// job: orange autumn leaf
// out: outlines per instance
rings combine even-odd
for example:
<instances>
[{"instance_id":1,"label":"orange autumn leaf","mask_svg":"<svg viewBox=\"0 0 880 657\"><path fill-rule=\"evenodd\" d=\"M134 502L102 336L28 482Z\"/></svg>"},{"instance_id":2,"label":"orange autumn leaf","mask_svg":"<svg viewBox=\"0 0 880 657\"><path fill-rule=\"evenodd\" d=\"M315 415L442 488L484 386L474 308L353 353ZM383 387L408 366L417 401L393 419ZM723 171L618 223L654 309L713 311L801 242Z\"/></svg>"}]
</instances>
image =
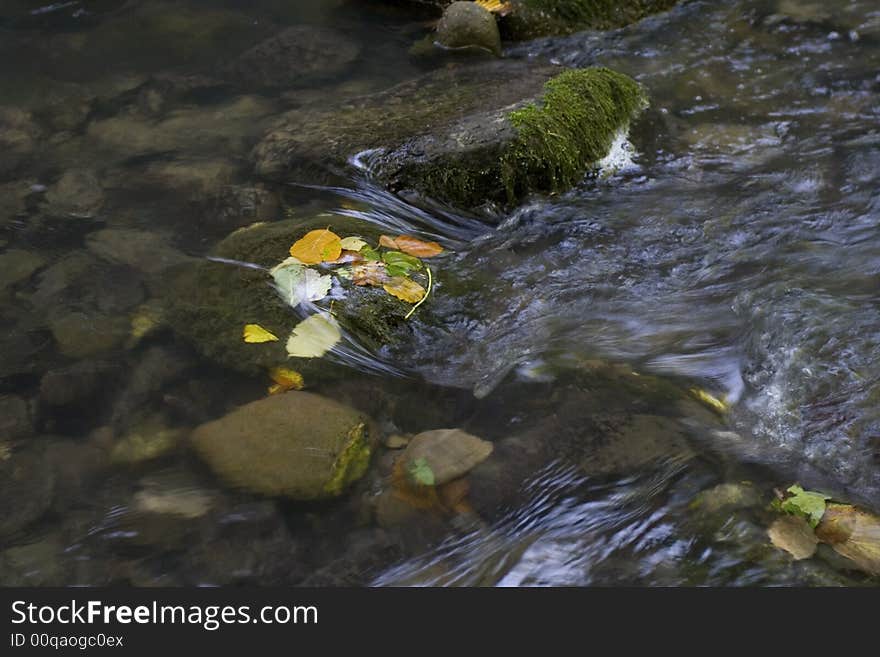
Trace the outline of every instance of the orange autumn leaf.
<instances>
[{"instance_id":1,"label":"orange autumn leaf","mask_svg":"<svg viewBox=\"0 0 880 657\"><path fill-rule=\"evenodd\" d=\"M408 303L418 303L426 294L425 289L420 285L411 279L403 277L394 277L383 285L383 289L389 294Z\"/></svg>"},{"instance_id":2,"label":"orange autumn leaf","mask_svg":"<svg viewBox=\"0 0 880 657\"><path fill-rule=\"evenodd\" d=\"M317 229L309 232L290 247L290 255L306 265L311 265L338 259L342 253L341 238L328 229Z\"/></svg>"},{"instance_id":3,"label":"orange autumn leaf","mask_svg":"<svg viewBox=\"0 0 880 657\"><path fill-rule=\"evenodd\" d=\"M436 256L442 253L444 249L436 242L427 242L411 236L404 235L400 235L395 238L385 235L380 236L380 246L397 250L412 256L420 258L428 258Z\"/></svg>"}]
</instances>

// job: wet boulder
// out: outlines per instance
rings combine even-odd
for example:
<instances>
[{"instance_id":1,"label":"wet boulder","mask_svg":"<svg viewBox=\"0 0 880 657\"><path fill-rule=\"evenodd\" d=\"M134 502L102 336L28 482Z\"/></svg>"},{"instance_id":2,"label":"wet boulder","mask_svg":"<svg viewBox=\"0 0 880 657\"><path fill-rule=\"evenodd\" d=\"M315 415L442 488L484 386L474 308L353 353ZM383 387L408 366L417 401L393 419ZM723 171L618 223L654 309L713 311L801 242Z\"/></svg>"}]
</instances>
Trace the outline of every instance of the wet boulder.
<instances>
[{"instance_id":1,"label":"wet boulder","mask_svg":"<svg viewBox=\"0 0 880 657\"><path fill-rule=\"evenodd\" d=\"M317 178L321 161L341 166L361 151L360 161L377 181L396 192L411 191L460 207L475 208L493 202L510 206L532 193L562 193L577 183L609 151L614 139L647 104L641 87L628 77L605 68L571 69L558 74L559 69L498 62L488 66L459 68L437 72L327 113L305 116L297 111L268 133L253 152L257 173L273 177Z\"/></svg>"},{"instance_id":2,"label":"wet boulder","mask_svg":"<svg viewBox=\"0 0 880 657\"><path fill-rule=\"evenodd\" d=\"M483 7L472 2L461 2L453 2L445 11L438 25L435 38L437 43L446 48L453 49L482 49L497 55L501 55L501 40L497 24L493 15Z\"/></svg>"},{"instance_id":3,"label":"wet boulder","mask_svg":"<svg viewBox=\"0 0 880 657\"><path fill-rule=\"evenodd\" d=\"M193 432L191 439L194 448L219 477L233 487L268 496L281 496L299 500L327 499L339 496L366 472L373 446L379 436L370 419L358 411L321 396L304 392L290 392L245 404L219 419L202 425Z\"/></svg>"}]
</instances>

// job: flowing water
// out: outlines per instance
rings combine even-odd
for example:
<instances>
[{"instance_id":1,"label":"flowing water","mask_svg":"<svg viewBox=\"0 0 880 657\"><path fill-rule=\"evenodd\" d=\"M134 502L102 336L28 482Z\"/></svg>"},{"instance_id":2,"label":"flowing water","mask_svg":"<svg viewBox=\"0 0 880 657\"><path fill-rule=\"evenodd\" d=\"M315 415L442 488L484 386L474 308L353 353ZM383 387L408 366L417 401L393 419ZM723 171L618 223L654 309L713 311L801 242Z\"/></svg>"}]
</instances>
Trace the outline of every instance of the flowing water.
<instances>
[{"instance_id":1,"label":"flowing water","mask_svg":"<svg viewBox=\"0 0 880 657\"><path fill-rule=\"evenodd\" d=\"M872 581L827 551L799 563L768 546L766 505L773 489L797 481L880 512L880 9L870 0L691 2L613 33L587 33L511 46L505 56L575 67L602 64L633 76L649 91L652 105L612 167L564 195L530 200L491 225L450 208L418 208L371 185L364 153L335 187L288 186L266 218L328 209L394 230L437 236L454 252L445 266L478 283L464 299L436 293L431 301L443 325L416 333L407 374L358 353L348 383L320 391L343 399L392 398L398 431L463 425L507 452L513 491L500 501L473 491L481 521L425 523L411 531L376 527L353 502L305 507L228 494L183 451L142 469L111 468L86 476L88 458L71 458L59 481L65 500L46 503L45 514L9 539L2 555L4 581L53 584L283 582L383 584L608 585L855 584ZM211 398L244 402L262 394L262 382L213 368L165 332L124 355L57 353L50 336L52 285L110 318L161 295L145 267L102 265L69 283L71 258L86 258L86 235L105 226L140 229L200 257L234 227L197 206L203 178L220 174L240 185L254 183L243 160L274 114L300 104L331 104L388 87L439 64L411 61L405 52L426 26L396 12L328 8L322 2L72 2L49 5L19 0L0 12L0 105L30 110L40 125L24 128L40 156L1 167L4 214L0 242L6 251L39 254L32 281L18 279L0 295L3 334L2 393L29 401L39 437L63 456L99 442L102 426L127 426L132 408L184 399L197 387ZM239 96L211 88L202 96L160 101L178 124L159 134L168 145L149 149L127 123L112 135L92 127L117 112L111 100L155 73L209 71L228 49L243 50L284 24L332 24L363 48L353 70L292 93ZM96 407L45 406L45 372L97 361L112 380L143 379L141 396L99 394ZM53 222L42 211L46 187L72 166L96 169L106 195L97 217ZM136 509L154 487L178 492L193 521L171 528ZM757 500L709 513L699 493L727 488L760 491ZM728 408L722 415L687 395L672 401L654 388L664 385L707 392ZM155 190L156 165L180 162L186 181ZM607 429L620 438L618 451L596 438ZM20 501L33 497L29 480L16 483Z\"/></svg>"}]
</instances>

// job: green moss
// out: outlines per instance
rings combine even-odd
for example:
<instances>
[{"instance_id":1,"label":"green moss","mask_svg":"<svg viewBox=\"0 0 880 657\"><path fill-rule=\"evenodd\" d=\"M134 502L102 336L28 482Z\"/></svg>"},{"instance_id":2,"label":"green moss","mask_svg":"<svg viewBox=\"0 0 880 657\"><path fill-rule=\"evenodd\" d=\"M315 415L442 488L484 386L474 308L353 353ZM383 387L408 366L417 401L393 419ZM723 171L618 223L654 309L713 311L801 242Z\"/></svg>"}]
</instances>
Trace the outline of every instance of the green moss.
<instances>
[{"instance_id":1,"label":"green moss","mask_svg":"<svg viewBox=\"0 0 880 657\"><path fill-rule=\"evenodd\" d=\"M331 477L324 487L324 492L329 496L335 497L341 494L349 485L363 476L368 468L372 451L367 434L368 430L364 423L360 423L350 431L341 452L333 464Z\"/></svg>"},{"instance_id":2,"label":"green moss","mask_svg":"<svg viewBox=\"0 0 880 657\"><path fill-rule=\"evenodd\" d=\"M513 0L513 9L501 22L502 36L506 39L519 40L551 35L567 34L586 29L604 30L621 27L634 22L648 15L669 9L679 1L677 0Z\"/></svg>"},{"instance_id":3,"label":"green moss","mask_svg":"<svg viewBox=\"0 0 880 657\"><path fill-rule=\"evenodd\" d=\"M512 202L532 191L561 192L575 185L595 163L607 154L616 133L627 125L632 118L646 106L646 99L639 85L629 77L602 67L565 71L547 83L542 101L512 112L509 117L517 132L517 137L501 158L501 176L508 202Z\"/></svg>"}]
</instances>

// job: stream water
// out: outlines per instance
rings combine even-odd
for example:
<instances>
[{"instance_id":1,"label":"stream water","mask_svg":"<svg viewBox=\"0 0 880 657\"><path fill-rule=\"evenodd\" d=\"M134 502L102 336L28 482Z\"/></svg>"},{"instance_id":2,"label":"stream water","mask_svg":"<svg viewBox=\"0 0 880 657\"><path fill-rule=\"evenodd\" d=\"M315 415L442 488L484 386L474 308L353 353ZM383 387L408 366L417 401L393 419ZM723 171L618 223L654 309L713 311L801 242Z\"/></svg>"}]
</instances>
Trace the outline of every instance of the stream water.
<instances>
[{"instance_id":1,"label":"stream water","mask_svg":"<svg viewBox=\"0 0 880 657\"><path fill-rule=\"evenodd\" d=\"M0 107L32 116L4 124L37 153L0 164L0 247L27 271L22 278L0 272L0 392L4 400L7 459L39 440L52 456L6 487L0 513L35 516L0 540L0 582L8 584L169 584L258 583L472 585L788 585L877 583L827 551L800 563L768 545L765 509L773 490L797 481L880 512L880 8L871 0L780 0L694 1L612 33L586 33L510 46L506 58L547 60L562 66L606 65L638 79L651 96L651 109L629 136L636 150L623 166L556 197L531 199L490 227L454 210L422 210L371 185L368 173L353 167L335 188L282 187L256 218L268 221L303 212L336 211L389 227L428 231L457 245L448 266L480 285L466 302L445 300L441 286L431 303L445 325L414 336L415 378L352 369L352 380L320 390L332 398L393 400L399 430L460 426L499 443L539 445L534 461L510 460L517 491L476 524L436 523L398 531L363 518L361 500L303 507L226 492L185 450L138 468L94 466L105 427L130 428L146 407L204 398L207 413L263 395L264 382L217 369L165 331L136 347L105 341L110 325L93 319L73 347L58 346L59 307L112 322L162 294L147 263L96 263L87 235L104 227L133 229L199 257L242 222L207 202L214 179L243 188L256 182L245 163L249 147L279 111L372 93L444 63L412 61L405 53L427 26L405 15L321 2L207 0L175 3L82 0L52 4L15 0L0 7ZM353 67L294 92L237 95L210 87L201 95L136 101L175 125L142 136L135 121L99 133L94 126L125 114L116 100L154 74L209 74L230 50L242 51L285 24L330 24L362 49ZM68 169L93 169L102 189L101 209L87 218L53 218L46 190ZM698 401L670 402L632 384L641 379L701 390L727 405L723 417ZM726 485L759 491L758 500L712 514L693 501ZM96 391L84 402L54 404L50 373L79 365L88 374L60 379L62 386L90 384ZM621 436L621 452L605 456L591 436L608 424ZM32 428L23 430L13 417L21 400ZM137 501L158 488L150 515ZM54 493L39 480L53 467ZM124 385L142 392L114 396Z\"/></svg>"}]
</instances>

